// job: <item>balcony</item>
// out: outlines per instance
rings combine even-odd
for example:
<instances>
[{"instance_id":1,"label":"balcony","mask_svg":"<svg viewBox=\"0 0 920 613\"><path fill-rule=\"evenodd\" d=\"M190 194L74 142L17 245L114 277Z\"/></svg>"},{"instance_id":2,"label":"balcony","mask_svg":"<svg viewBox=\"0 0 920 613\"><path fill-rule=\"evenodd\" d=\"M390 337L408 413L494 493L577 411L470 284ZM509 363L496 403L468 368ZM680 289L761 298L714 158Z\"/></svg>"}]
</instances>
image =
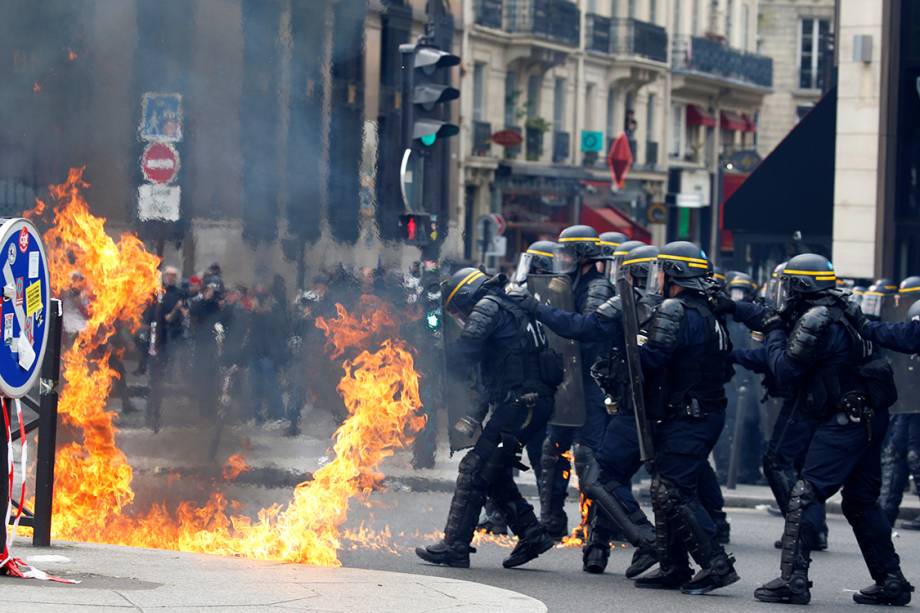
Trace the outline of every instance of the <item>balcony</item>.
<instances>
[{"instance_id":1,"label":"balcony","mask_svg":"<svg viewBox=\"0 0 920 613\"><path fill-rule=\"evenodd\" d=\"M504 28L514 34L528 34L534 37L570 47L579 46L580 30L580 11L571 0L504 0Z\"/></svg>"},{"instance_id":2,"label":"balcony","mask_svg":"<svg viewBox=\"0 0 920 613\"><path fill-rule=\"evenodd\" d=\"M767 89L772 88L773 80L773 62L771 58L731 48L721 42L702 37L690 36L675 37L672 59L672 68L677 73L693 73Z\"/></svg>"},{"instance_id":3,"label":"balcony","mask_svg":"<svg viewBox=\"0 0 920 613\"><path fill-rule=\"evenodd\" d=\"M474 8L476 24L482 26L495 29L502 29L503 0L475 0Z\"/></svg>"},{"instance_id":4,"label":"balcony","mask_svg":"<svg viewBox=\"0 0 920 613\"><path fill-rule=\"evenodd\" d=\"M492 133L491 124L487 122L477 121L473 121L473 133L472 154L475 156L491 156L491 139Z\"/></svg>"},{"instance_id":5,"label":"balcony","mask_svg":"<svg viewBox=\"0 0 920 613\"><path fill-rule=\"evenodd\" d=\"M553 152L552 159L553 163L563 163L567 162L570 156L570 151L571 147L570 136L569 132L554 132L553 145Z\"/></svg>"},{"instance_id":6,"label":"balcony","mask_svg":"<svg viewBox=\"0 0 920 613\"><path fill-rule=\"evenodd\" d=\"M610 18L594 14L586 14L586 50L607 54L611 53L612 49L611 43L612 25L612 21Z\"/></svg>"},{"instance_id":7,"label":"balcony","mask_svg":"<svg viewBox=\"0 0 920 613\"><path fill-rule=\"evenodd\" d=\"M586 47L588 51L613 55L637 57L663 63L667 62L668 35L664 27L630 18L613 19L589 13L586 17Z\"/></svg>"}]
</instances>

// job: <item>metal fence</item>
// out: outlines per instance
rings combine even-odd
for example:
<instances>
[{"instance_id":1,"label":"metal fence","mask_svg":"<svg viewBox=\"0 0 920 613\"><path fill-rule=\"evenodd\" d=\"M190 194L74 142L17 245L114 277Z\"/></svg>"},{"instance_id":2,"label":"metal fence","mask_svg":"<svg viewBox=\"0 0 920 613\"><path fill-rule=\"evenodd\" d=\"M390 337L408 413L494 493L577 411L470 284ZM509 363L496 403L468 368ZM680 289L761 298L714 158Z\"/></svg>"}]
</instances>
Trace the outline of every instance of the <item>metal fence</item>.
<instances>
[{"instance_id":1,"label":"metal fence","mask_svg":"<svg viewBox=\"0 0 920 613\"><path fill-rule=\"evenodd\" d=\"M767 57L734 49L719 41L697 36L679 36L674 39L672 66L674 70L704 74L767 88L773 87L773 59Z\"/></svg>"}]
</instances>

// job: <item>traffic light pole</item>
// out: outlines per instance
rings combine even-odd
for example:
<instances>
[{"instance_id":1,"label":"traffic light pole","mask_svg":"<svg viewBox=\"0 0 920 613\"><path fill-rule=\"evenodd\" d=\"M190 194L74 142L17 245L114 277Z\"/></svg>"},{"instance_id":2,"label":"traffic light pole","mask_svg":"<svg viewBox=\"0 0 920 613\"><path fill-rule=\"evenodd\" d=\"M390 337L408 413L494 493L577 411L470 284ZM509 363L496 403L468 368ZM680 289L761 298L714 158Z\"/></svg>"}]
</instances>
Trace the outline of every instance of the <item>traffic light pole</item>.
<instances>
[{"instance_id":1,"label":"traffic light pole","mask_svg":"<svg viewBox=\"0 0 920 613\"><path fill-rule=\"evenodd\" d=\"M400 102L401 114L401 142L403 153L407 148L412 148L414 115L413 109L414 67L416 48L415 44L400 44L399 49L402 67L401 74L401 98Z\"/></svg>"}]
</instances>

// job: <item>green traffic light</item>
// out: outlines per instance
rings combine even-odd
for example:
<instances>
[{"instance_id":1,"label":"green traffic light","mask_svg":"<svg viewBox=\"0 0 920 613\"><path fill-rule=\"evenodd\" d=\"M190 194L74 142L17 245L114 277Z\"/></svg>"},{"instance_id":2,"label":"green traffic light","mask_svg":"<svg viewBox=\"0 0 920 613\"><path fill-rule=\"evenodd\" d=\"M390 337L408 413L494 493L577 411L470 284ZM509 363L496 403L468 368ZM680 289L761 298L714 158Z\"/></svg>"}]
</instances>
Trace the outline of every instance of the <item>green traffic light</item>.
<instances>
[{"instance_id":1,"label":"green traffic light","mask_svg":"<svg viewBox=\"0 0 920 613\"><path fill-rule=\"evenodd\" d=\"M423 145L427 146L431 146L436 142L438 134L434 133L423 135L420 139Z\"/></svg>"}]
</instances>

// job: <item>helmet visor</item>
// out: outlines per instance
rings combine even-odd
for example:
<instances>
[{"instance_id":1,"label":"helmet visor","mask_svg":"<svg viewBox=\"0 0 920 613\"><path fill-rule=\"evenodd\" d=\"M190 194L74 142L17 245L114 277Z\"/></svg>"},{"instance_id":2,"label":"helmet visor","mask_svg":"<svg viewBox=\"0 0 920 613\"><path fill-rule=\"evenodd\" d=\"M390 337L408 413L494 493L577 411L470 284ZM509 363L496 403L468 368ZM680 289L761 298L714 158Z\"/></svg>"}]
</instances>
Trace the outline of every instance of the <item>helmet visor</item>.
<instances>
[{"instance_id":1,"label":"helmet visor","mask_svg":"<svg viewBox=\"0 0 920 613\"><path fill-rule=\"evenodd\" d=\"M791 301L790 280L788 277L783 277L777 280L775 299L775 307L777 311L781 313L786 311L790 306Z\"/></svg>"},{"instance_id":2,"label":"helmet visor","mask_svg":"<svg viewBox=\"0 0 920 613\"><path fill-rule=\"evenodd\" d=\"M656 295L663 296L664 284L664 271L662 268L660 259L653 259L648 266L648 275L646 283L646 293L650 295Z\"/></svg>"},{"instance_id":3,"label":"helmet visor","mask_svg":"<svg viewBox=\"0 0 920 613\"><path fill-rule=\"evenodd\" d=\"M881 293L877 292L866 292L863 296L860 306L864 314L871 317L879 318L881 314L883 297Z\"/></svg>"},{"instance_id":4,"label":"helmet visor","mask_svg":"<svg viewBox=\"0 0 920 613\"><path fill-rule=\"evenodd\" d=\"M569 274L576 271L578 263L578 250L573 244L564 244L559 246L553 259L553 274Z\"/></svg>"},{"instance_id":5,"label":"helmet visor","mask_svg":"<svg viewBox=\"0 0 920 613\"><path fill-rule=\"evenodd\" d=\"M613 285L615 285L620 273L622 259L619 257L614 257L609 259L604 263L606 275L609 282Z\"/></svg>"},{"instance_id":6,"label":"helmet visor","mask_svg":"<svg viewBox=\"0 0 920 613\"><path fill-rule=\"evenodd\" d=\"M746 294L745 290L740 288L732 288L730 292L730 296L731 300L737 302L745 300Z\"/></svg>"},{"instance_id":7,"label":"helmet visor","mask_svg":"<svg viewBox=\"0 0 920 613\"><path fill-rule=\"evenodd\" d=\"M520 255L520 257L518 265L512 280L515 285L524 285L526 282L531 269L531 267L534 257L532 253L525 252Z\"/></svg>"}]
</instances>

